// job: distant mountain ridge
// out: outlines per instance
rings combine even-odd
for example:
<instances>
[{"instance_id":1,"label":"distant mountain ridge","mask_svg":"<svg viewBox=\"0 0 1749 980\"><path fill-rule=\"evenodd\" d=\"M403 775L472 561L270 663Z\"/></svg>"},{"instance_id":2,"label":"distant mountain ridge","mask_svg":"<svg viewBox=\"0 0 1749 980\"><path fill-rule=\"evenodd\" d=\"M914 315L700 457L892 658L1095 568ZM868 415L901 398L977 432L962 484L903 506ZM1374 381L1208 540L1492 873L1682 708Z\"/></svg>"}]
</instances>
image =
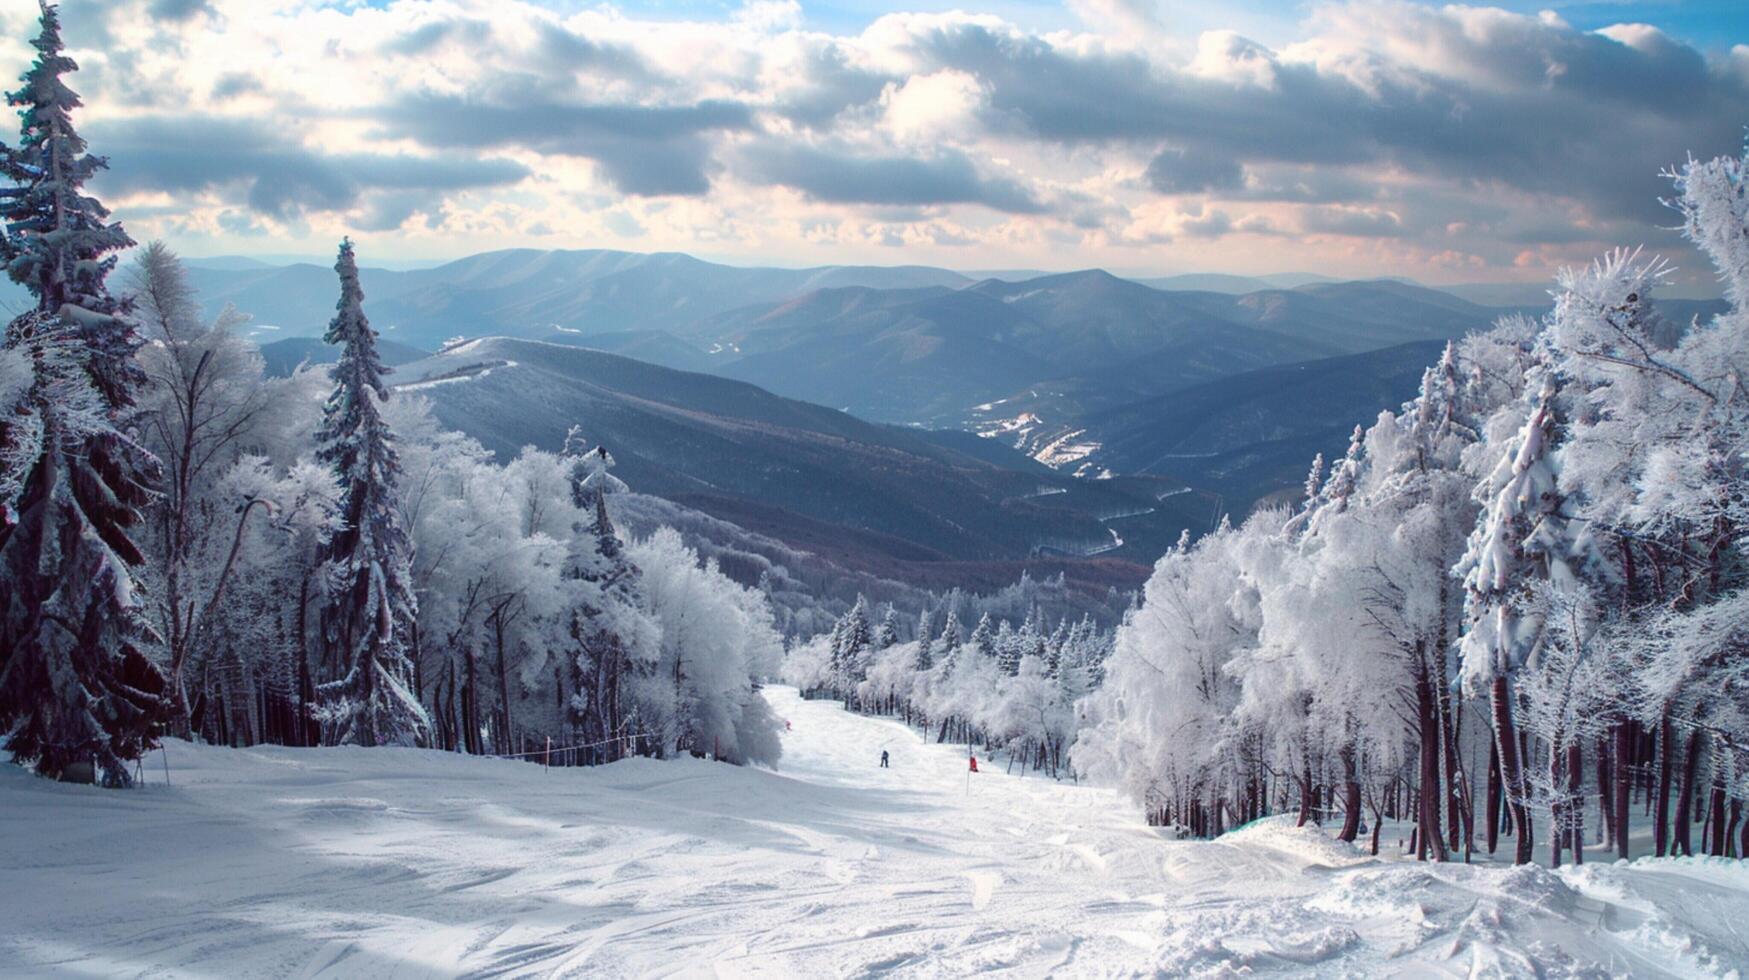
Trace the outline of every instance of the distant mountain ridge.
<instances>
[{"instance_id":1,"label":"distant mountain ridge","mask_svg":"<svg viewBox=\"0 0 1749 980\"><path fill-rule=\"evenodd\" d=\"M489 338L462 344L396 369L397 392L428 398L440 423L467 433L506 458L529 444L557 450L571 424L615 452L621 475L634 487L740 523L756 520L753 529L778 537L810 527L839 526L852 550L882 552L888 561L1015 561L1044 550L1092 555L1133 538L1148 555L1193 522L1205 520L1205 501L1185 499L1152 511L1134 528L1114 535L1103 518L1153 508L1152 483L1083 482L962 432L937 434L871 423L825 407L781 397L740 381L670 369L594 350L515 338Z\"/></svg>"},{"instance_id":2,"label":"distant mountain ridge","mask_svg":"<svg viewBox=\"0 0 1749 980\"><path fill-rule=\"evenodd\" d=\"M475 255L431 268L396 271L367 268L360 273L372 322L387 340L430 351L457 337L511 336L597 348L675 368L716 374L881 421L955 427L979 422L975 406L997 401L1049 402L1047 417L1062 420L1258 368L1461 334L1485 326L1497 311L1393 279L1339 284L1304 275L1256 278L1186 277L1142 283L1097 270L979 279L927 266L827 266L793 269L726 266L678 253L512 249ZM195 264L190 274L209 308L228 302L253 315L257 339L314 335L331 317L332 271L316 265ZM1164 290L1156 286L1195 283L1221 288Z\"/></svg>"},{"instance_id":3,"label":"distant mountain ridge","mask_svg":"<svg viewBox=\"0 0 1749 980\"><path fill-rule=\"evenodd\" d=\"M292 337L279 340L260 343L259 348L267 375L271 377L286 377L303 364L330 364L338 361L339 347L327 344L319 337ZM387 338L379 338L377 345L378 353L384 363L393 367L430 356L430 352L406 345Z\"/></svg>"},{"instance_id":4,"label":"distant mountain ridge","mask_svg":"<svg viewBox=\"0 0 1749 980\"><path fill-rule=\"evenodd\" d=\"M360 273L372 320L379 330L415 346L434 347L450 337L491 335L540 336L564 327L593 333L664 328L752 302L777 299L817 289L854 285L901 288L923 285L960 285L970 280L945 270L911 266L890 267L828 266L809 269L745 268L713 264L679 253L635 253L606 250L557 251L513 249L478 254L430 268L396 271L367 266ZM254 315L257 322L291 335L318 334L332 314L333 271L319 264L217 268L190 262L190 277L208 306L229 302Z\"/></svg>"}]
</instances>

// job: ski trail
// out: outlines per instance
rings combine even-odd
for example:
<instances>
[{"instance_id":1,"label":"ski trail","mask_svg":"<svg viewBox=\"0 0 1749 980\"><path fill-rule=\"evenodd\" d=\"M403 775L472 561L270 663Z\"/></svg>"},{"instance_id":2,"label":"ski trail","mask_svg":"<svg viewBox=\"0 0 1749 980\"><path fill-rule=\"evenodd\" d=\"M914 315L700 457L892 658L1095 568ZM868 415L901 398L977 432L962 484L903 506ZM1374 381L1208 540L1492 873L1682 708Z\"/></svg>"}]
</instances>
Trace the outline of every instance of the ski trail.
<instances>
[{"instance_id":1,"label":"ski trail","mask_svg":"<svg viewBox=\"0 0 1749 980\"><path fill-rule=\"evenodd\" d=\"M145 974L242 977L611 976L840 976L1330 974L1516 973L1527 966L1676 977L1725 973L1749 960L1738 928L1749 880L1737 862L1669 861L1573 870L1441 868L1372 860L1311 831L1267 821L1214 842L1169 841L1114 792L988 767L968 779L964 747L934 744L896 720L862 717L774 686L765 695L791 726L779 772L690 761L633 760L597 769L545 770L529 764L402 749L224 749L173 743L177 783L125 793L47 783L6 765L0 778L0 961L8 974Z\"/></svg>"}]
</instances>

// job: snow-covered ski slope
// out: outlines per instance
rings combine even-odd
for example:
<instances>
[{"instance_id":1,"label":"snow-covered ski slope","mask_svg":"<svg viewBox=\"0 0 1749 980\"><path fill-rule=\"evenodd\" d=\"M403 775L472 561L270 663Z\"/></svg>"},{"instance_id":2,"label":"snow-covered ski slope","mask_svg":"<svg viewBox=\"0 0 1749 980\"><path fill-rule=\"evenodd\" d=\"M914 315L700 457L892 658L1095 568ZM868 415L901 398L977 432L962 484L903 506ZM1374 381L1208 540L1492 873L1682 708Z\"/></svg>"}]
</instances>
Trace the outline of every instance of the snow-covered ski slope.
<instances>
[{"instance_id":1,"label":"snow-covered ski slope","mask_svg":"<svg viewBox=\"0 0 1749 980\"><path fill-rule=\"evenodd\" d=\"M9 976L755 976L1168 975L1731 975L1749 963L1749 870L1726 860L1645 861L1554 872L1377 862L1322 836L1272 820L1211 843L1169 841L1139 822L1133 807L1109 791L987 771L969 778L959 749L925 743L913 730L768 688L774 707L793 724L781 773L691 761L633 761L589 771L406 750L234 750L171 744L171 788L152 755L147 788L125 793L50 783L0 765L0 973Z\"/></svg>"}]
</instances>

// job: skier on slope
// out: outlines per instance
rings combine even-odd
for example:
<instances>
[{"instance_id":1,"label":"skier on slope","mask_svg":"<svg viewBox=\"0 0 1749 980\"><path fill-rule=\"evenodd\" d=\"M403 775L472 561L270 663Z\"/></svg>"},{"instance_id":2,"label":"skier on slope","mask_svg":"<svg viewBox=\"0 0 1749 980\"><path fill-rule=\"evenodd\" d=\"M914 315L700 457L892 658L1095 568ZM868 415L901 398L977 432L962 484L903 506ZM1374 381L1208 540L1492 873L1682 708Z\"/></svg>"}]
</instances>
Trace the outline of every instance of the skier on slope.
<instances>
[{"instance_id":1,"label":"skier on slope","mask_svg":"<svg viewBox=\"0 0 1749 980\"><path fill-rule=\"evenodd\" d=\"M880 768L889 768L889 752L883 748L880 758Z\"/></svg>"},{"instance_id":2,"label":"skier on slope","mask_svg":"<svg viewBox=\"0 0 1749 980\"><path fill-rule=\"evenodd\" d=\"M979 772L977 760L975 754L971 754L969 757L969 771L973 773Z\"/></svg>"}]
</instances>

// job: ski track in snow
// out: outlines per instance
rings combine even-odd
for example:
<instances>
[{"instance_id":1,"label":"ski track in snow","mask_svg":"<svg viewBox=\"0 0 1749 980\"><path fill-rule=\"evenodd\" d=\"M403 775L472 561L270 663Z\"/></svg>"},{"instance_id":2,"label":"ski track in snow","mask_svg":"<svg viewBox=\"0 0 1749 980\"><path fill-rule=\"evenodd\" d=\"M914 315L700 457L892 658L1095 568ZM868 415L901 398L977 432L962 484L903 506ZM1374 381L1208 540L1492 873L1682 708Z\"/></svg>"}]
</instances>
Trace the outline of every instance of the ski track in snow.
<instances>
[{"instance_id":1,"label":"ski track in snow","mask_svg":"<svg viewBox=\"0 0 1749 980\"><path fill-rule=\"evenodd\" d=\"M159 756L147 758L148 787L126 793L50 783L4 765L0 778L0 975L373 976L726 976L1199 975L1700 976L1729 974L1748 961L1749 873L1736 861L1693 859L1593 865L1559 872L1376 861L1317 832L1272 819L1211 842L1169 841L1113 791L1008 774L993 760L969 778L961 748L926 743L914 730L771 687L766 695L792 724L779 773L689 760L548 771L531 764L402 749L226 749L171 743L172 787L163 787Z\"/></svg>"}]
</instances>

